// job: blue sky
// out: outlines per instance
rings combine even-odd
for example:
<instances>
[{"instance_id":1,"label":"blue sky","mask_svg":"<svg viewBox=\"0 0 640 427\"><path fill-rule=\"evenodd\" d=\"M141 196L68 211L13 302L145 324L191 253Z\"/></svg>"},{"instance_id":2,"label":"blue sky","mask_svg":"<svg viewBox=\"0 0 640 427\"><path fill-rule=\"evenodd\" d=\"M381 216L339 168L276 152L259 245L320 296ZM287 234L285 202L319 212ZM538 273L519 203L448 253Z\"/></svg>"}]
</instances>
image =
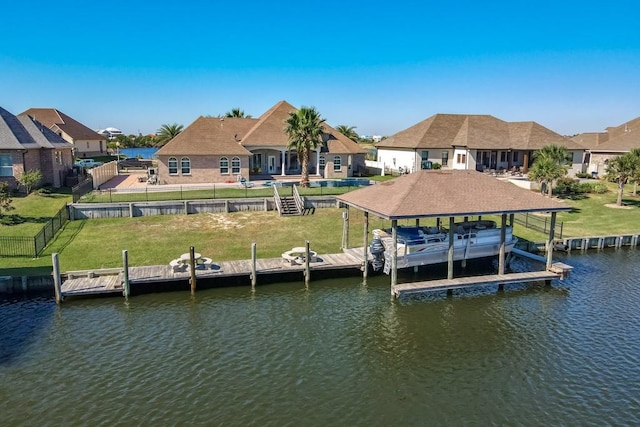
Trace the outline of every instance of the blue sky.
<instances>
[{"instance_id":1,"label":"blue sky","mask_svg":"<svg viewBox=\"0 0 640 427\"><path fill-rule=\"evenodd\" d=\"M437 113L490 114L507 121L535 121L561 134L600 131L640 116L640 1L460 1L437 0L384 2L366 1L219 1L141 2L136 0L103 2L38 0L10 3L2 6L4 42L0 48L0 106L15 114L32 107L55 107L94 129L115 126L127 133L152 133L163 124L177 123L187 126L201 115L218 115L237 107L256 117L281 100L317 108L330 125L353 125L360 134L391 135Z\"/></svg>"}]
</instances>

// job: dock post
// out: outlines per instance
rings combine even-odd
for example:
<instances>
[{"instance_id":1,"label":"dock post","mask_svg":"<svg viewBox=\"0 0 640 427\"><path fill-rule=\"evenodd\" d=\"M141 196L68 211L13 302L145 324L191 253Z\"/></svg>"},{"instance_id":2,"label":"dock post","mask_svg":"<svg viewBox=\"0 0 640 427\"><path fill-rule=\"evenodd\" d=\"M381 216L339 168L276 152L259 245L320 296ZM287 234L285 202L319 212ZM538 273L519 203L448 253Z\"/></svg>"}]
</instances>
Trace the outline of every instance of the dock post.
<instances>
[{"instance_id":1,"label":"dock post","mask_svg":"<svg viewBox=\"0 0 640 427\"><path fill-rule=\"evenodd\" d=\"M347 205L342 215L343 219L343 226L342 245L342 249L348 249L349 245L349 206Z\"/></svg>"},{"instance_id":2,"label":"dock post","mask_svg":"<svg viewBox=\"0 0 640 427\"><path fill-rule=\"evenodd\" d=\"M505 259L506 231L506 227L507 215L503 213L501 216L500 242L499 255L499 263L498 274L502 276L505 272Z\"/></svg>"},{"instance_id":3,"label":"dock post","mask_svg":"<svg viewBox=\"0 0 640 427\"><path fill-rule=\"evenodd\" d=\"M192 295L195 294L196 286L196 281L195 260L195 250L194 246L190 246L190 286Z\"/></svg>"},{"instance_id":4,"label":"dock post","mask_svg":"<svg viewBox=\"0 0 640 427\"><path fill-rule=\"evenodd\" d=\"M367 284L368 270L368 234L369 220L369 216L367 211L365 211L364 214L363 246L364 247L363 252L363 259L364 263L363 270L363 284Z\"/></svg>"},{"instance_id":5,"label":"dock post","mask_svg":"<svg viewBox=\"0 0 640 427\"><path fill-rule=\"evenodd\" d=\"M397 231L397 220L393 218L392 223L392 233L393 251L391 261L392 261L391 270L391 284L393 288L397 283L397 263L398 253L397 244L398 240Z\"/></svg>"},{"instance_id":6,"label":"dock post","mask_svg":"<svg viewBox=\"0 0 640 427\"><path fill-rule=\"evenodd\" d=\"M56 303L59 304L63 301L63 298L61 288L61 278L59 261L59 257L58 253L52 253L53 276L54 284L54 288Z\"/></svg>"},{"instance_id":7,"label":"dock post","mask_svg":"<svg viewBox=\"0 0 640 427\"><path fill-rule=\"evenodd\" d=\"M557 212L553 211L551 215L551 219L549 232L547 244L547 248L546 271L550 271L552 266L553 248L553 244L555 229Z\"/></svg>"},{"instance_id":8,"label":"dock post","mask_svg":"<svg viewBox=\"0 0 640 427\"><path fill-rule=\"evenodd\" d=\"M310 281L310 242L307 240L305 244L305 273L304 271L305 279L305 286L309 287L308 286Z\"/></svg>"},{"instance_id":9,"label":"dock post","mask_svg":"<svg viewBox=\"0 0 640 427\"><path fill-rule=\"evenodd\" d=\"M256 244L257 243L253 242L251 248L251 258L252 260L251 264L252 268L251 279L251 284L252 290L254 290L256 285L257 279L257 255Z\"/></svg>"},{"instance_id":10,"label":"dock post","mask_svg":"<svg viewBox=\"0 0 640 427\"><path fill-rule=\"evenodd\" d=\"M123 267L123 293L125 298L128 299L130 292L129 274L128 267L128 253L127 249L122 251Z\"/></svg>"},{"instance_id":11,"label":"dock post","mask_svg":"<svg viewBox=\"0 0 640 427\"><path fill-rule=\"evenodd\" d=\"M455 217L449 217L449 231L448 238L449 242L448 253L448 274L447 278L450 280L453 279L454 267L454 245Z\"/></svg>"}]
</instances>

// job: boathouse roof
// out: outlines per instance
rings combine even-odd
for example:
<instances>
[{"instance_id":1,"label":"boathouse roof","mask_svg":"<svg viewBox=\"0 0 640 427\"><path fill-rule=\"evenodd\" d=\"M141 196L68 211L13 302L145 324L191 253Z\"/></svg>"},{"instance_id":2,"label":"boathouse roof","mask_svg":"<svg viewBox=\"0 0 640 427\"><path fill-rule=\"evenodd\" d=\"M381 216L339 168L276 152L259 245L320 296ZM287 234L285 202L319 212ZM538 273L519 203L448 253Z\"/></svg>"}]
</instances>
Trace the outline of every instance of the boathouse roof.
<instances>
[{"instance_id":1,"label":"boathouse roof","mask_svg":"<svg viewBox=\"0 0 640 427\"><path fill-rule=\"evenodd\" d=\"M571 207L567 206L561 202L479 172L466 170L423 170L374 185L356 190L337 197L341 202L385 219L401 219L427 217L471 216L509 213L570 211Z\"/></svg>"}]
</instances>

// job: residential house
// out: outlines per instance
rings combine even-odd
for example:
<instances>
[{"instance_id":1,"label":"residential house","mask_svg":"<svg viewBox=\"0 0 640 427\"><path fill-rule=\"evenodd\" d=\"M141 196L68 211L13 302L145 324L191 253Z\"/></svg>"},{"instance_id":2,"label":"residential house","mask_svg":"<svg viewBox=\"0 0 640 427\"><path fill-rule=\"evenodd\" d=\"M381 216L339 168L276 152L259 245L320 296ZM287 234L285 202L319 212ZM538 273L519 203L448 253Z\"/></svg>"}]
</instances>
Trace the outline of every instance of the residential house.
<instances>
[{"instance_id":1,"label":"residential house","mask_svg":"<svg viewBox=\"0 0 640 427\"><path fill-rule=\"evenodd\" d=\"M378 151L378 162L383 162L386 169L396 172L412 172L423 169L431 169L437 162L443 169L484 170L504 171L517 169L526 172L531 164L533 152L550 144L564 145L573 157L569 175L584 171L583 156L584 148L577 143L534 122L506 122L490 115L436 114L375 144Z\"/></svg>"},{"instance_id":2,"label":"residential house","mask_svg":"<svg viewBox=\"0 0 640 427\"><path fill-rule=\"evenodd\" d=\"M249 118L200 117L164 146L157 153L159 182L163 184L177 184L236 181L240 176L249 179L269 179L301 174L301 165L296 150L288 148L289 142L285 127L285 121L296 108L284 101L279 102L257 119ZM309 171L312 176L327 178L345 178L364 172L364 161L365 151L354 142L328 125L324 124L323 144L312 152L309 163Z\"/></svg>"},{"instance_id":3,"label":"residential house","mask_svg":"<svg viewBox=\"0 0 640 427\"><path fill-rule=\"evenodd\" d=\"M640 149L640 116L621 125L607 128L605 132L583 133L572 137L572 140L584 146L586 150L584 162L589 165L587 167L587 172L597 176L605 173L608 160L613 157L629 152L634 149Z\"/></svg>"},{"instance_id":4,"label":"residential house","mask_svg":"<svg viewBox=\"0 0 640 427\"><path fill-rule=\"evenodd\" d=\"M30 116L46 126L59 135L65 140L73 145L75 149L75 156L83 158L88 157L106 155L107 150L106 137L100 134L58 110L53 108L31 108L20 114L25 114Z\"/></svg>"},{"instance_id":5,"label":"residential house","mask_svg":"<svg viewBox=\"0 0 640 427\"><path fill-rule=\"evenodd\" d=\"M64 185L65 178L73 169L73 146L46 126L27 115L16 116L0 107L0 181L8 183L11 189L17 189L18 185L17 179L26 171L40 170L42 174L42 184L60 187Z\"/></svg>"}]
</instances>

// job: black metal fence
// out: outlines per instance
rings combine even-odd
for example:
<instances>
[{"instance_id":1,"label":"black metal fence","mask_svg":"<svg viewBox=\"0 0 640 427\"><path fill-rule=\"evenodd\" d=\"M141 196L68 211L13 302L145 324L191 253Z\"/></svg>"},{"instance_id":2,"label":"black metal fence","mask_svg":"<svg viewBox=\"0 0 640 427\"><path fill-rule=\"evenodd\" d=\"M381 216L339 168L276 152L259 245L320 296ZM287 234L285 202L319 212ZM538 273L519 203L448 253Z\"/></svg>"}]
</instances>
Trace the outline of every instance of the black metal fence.
<instances>
[{"instance_id":1,"label":"black metal fence","mask_svg":"<svg viewBox=\"0 0 640 427\"><path fill-rule=\"evenodd\" d=\"M513 217L515 222L528 228L548 234L551 226L551 219L547 217L526 213L527 214L517 214ZM562 238L563 230L563 224L561 221L560 223L556 222L555 227L554 236L559 239Z\"/></svg>"},{"instance_id":2,"label":"black metal fence","mask_svg":"<svg viewBox=\"0 0 640 427\"><path fill-rule=\"evenodd\" d=\"M0 236L0 256L26 256L37 257L44 249L49 242L68 220L67 206L65 206L56 213L43 227L35 236Z\"/></svg>"},{"instance_id":3,"label":"black metal fence","mask_svg":"<svg viewBox=\"0 0 640 427\"><path fill-rule=\"evenodd\" d=\"M76 185L72 187L72 193L73 203L78 202L81 198L83 196L89 193L93 190L93 180L90 176L84 180Z\"/></svg>"}]
</instances>

